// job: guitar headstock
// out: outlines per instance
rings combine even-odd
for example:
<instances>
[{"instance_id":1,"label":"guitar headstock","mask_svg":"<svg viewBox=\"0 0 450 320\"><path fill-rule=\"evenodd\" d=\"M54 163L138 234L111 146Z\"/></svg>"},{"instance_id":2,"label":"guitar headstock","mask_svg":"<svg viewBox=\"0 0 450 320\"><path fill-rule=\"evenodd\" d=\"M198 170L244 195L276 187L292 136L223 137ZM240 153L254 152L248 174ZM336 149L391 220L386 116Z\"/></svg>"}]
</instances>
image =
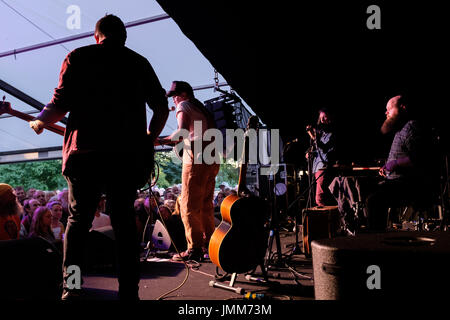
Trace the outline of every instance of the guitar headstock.
<instances>
[{"instance_id":1,"label":"guitar headstock","mask_svg":"<svg viewBox=\"0 0 450 320\"><path fill-rule=\"evenodd\" d=\"M11 106L10 102L5 101L5 96L3 96L3 101L0 101L0 115L4 114L5 113L10 113L12 109Z\"/></svg>"}]
</instances>

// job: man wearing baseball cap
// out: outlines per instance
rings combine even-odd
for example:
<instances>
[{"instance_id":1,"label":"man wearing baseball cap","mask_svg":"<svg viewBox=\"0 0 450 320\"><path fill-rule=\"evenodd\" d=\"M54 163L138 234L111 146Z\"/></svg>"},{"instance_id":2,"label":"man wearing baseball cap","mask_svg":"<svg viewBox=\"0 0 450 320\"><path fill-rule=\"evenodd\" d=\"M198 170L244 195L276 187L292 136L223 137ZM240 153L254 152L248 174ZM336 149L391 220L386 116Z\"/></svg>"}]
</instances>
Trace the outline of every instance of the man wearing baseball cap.
<instances>
[{"instance_id":1,"label":"man wearing baseball cap","mask_svg":"<svg viewBox=\"0 0 450 320\"><path fill-rule=\"evenodd\" d=\"M191 85L184 81L173 81L172 86L165 96L172 97L176 107L176 115L179 128L168 137L162 139L161 143L177 142L181 129L189 131L189 136L185 141L188 148L183 149L182 181L180 206L181 216L185 229L185 233L188 246L186 251L174 256L173 260L179 261L186 260L193 260L200 261L206 256L210 238L215 229L213 199L214 195L215 179L220 167L218 163L206 164L202 155L205 145L202 140L204 132L211 128L215 128L214 121L209 113L201 102L195 98ZM194 122L201 122L201 133L194 129ZM194 144L200 144L201 148L194 148Z\"/></svg>"}]
</instances>

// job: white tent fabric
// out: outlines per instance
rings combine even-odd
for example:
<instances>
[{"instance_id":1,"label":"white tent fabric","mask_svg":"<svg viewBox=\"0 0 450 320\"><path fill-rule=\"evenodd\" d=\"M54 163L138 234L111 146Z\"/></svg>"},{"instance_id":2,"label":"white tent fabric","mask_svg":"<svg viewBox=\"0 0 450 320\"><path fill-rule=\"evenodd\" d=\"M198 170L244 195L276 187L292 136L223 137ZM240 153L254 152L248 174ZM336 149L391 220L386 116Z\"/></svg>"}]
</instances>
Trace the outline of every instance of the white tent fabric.
<instances>
[{"instance_id":1,"label":"white tent fabric","mask_svg":"<svg viewBox=\"0 0 450 320\"><path fill-rule=\"evenodd\" d=\"M78 34L94 30L96 21L107 13L119 16L125 23L166 13L155 1L141 0L120 1L116 0L89 1L45 0L33 1L21 0L0 0L0 53ZM214 68L189 39L181 31L171 18L164 20L128 28L127 46L144 56L150 61L164 88L168 89L174 79L188 81L194 87L214 84ZM58 81L60 67L65 56L72 50L78 47L95 43L92 37L0 58L0 79L4 81L44 104L49 102ZM12 117L0 116L0 152L61 146L63 138L54 133L47 131L38 136L30 129L25 121ZM25 112L36 112L36 109L0 90L0 99L4 94L15 110ZM220 96L214 89L196 90L196 96L202 101ZM172 111L161 135L169 135L176 127L176 118ZM72 9L74 5L80 10L80 23L79 28L70 29L74 26L78 27L75 22ZM116 92L117 99L127 100L127 92ZM149 108L147 118L149 122L152 113ZM219 82L226 82L219 74ZM169 106L174 105L170 99ZM222 89L228 90L229 86Z\"/></svg>"}]
</instances>

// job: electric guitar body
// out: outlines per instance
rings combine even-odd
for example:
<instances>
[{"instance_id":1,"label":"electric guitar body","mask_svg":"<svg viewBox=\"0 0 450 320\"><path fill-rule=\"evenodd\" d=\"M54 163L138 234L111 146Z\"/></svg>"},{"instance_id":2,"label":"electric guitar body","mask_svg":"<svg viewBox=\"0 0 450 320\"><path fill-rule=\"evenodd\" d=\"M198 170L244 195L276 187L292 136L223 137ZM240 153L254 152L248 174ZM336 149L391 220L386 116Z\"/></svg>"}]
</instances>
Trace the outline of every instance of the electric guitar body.
<instances>
[{"instance_id":1,"label":"electric guitar body","mask_svg":"<svg viewBox=\"0 0 450 320\"><path fill-rule=\"evenodd\" d=\"M209 255L212 262L223 270L228 273L244 273L254 269L258 266L262 264L266 250L268 237L265 225L267 214L267 207L262 199L255 196L250 195L246 187L245 179L247 166L247 160L244 158L240 171L238 191L238 195L229 195L223 201L220 208L222 220L211 237L209 247ZM251 128L257 125L251 126L251 121L255 121L254 118L250 118L248 127ZM247 139L244 142L244 156L246 153Z\"/></svg>"}]
</instances>

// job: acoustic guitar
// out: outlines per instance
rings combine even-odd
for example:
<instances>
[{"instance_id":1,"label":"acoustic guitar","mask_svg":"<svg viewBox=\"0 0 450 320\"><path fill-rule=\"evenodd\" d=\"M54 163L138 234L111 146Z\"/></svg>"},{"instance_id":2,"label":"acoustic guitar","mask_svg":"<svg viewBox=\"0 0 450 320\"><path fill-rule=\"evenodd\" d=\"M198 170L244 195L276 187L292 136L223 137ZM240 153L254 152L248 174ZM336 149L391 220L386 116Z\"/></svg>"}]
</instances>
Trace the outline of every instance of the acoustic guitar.
<instances>
[{"instance_id":1,"label":"acoustic guitar","mask_svg":"<svg viewBox=\"0 0 450 320\"><path fill-rule=\"evenodd\" d=\"M211 237L209 247L209 255L212 262L224 271L228 273L244 273L254 269L259 265L262 265L267 246L267 239L268 235L265 226L267 211L265 204L260 198L251 195L246 186L247 154L248 139L244 139L244 144L243 159L240 170L238 189L238 195L230 195L225 198L222 203L220 209L222 220ZM256 129L258 121L258 117L250 117L247 129L252 128Z\"/></svg>"}]
</instances>

